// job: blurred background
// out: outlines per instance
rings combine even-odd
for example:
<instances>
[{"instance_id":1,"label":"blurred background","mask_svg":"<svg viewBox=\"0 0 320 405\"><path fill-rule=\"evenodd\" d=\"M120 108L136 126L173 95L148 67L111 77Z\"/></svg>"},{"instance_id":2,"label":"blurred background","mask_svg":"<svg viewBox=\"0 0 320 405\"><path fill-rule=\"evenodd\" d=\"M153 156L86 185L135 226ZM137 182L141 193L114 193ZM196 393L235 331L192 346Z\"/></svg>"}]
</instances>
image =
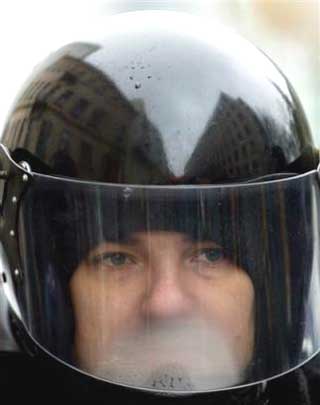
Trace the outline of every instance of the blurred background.
<instances>
[{"instance_id":1,"label":"blurred background","mask_svg":"<svg viewBox=\"0 0 320 405\"><path fill-rule=\"evenodd\" d=\"M178 0L166 1L146 0L142 1L128 0L12 0L1 3L0 14L1 68L0 73L0 132L3 129L6 117L18 91L36 64L45 59L47 55L61 46L69 42L93 38L103 32L107 16L121 12L145 9L158 9L184 11L205 16L231 27L264 51L275 61L294 86L304 107L316 144L320 145L320 0ZM14 349L6 331L5 314L5 304L0 287L0 349Z\"/></svg>"}]
</instances>

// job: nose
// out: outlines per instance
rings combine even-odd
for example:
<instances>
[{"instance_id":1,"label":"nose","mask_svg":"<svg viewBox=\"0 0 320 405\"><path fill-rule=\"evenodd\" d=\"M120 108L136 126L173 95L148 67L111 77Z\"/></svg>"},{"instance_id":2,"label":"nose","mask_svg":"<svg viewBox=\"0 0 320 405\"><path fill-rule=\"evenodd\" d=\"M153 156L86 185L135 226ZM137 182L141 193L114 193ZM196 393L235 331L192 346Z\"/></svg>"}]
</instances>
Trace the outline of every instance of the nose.
<instances>
[{"instance_id":1,"label":"nose","mask_svg":"<svg viewBox=\"0 0 320 405\"><path fill-rule=\"evenodd\" d=\"M180 272L178 266L168 260L166 263L158 264L150 269L150 275L148 279L146 291L143 304L143 315L149 319L162 319L171 318L188 315L192 309L192 297L187 285L187 281L183 277L183 271Z\"/></svg>"}]
</instances>

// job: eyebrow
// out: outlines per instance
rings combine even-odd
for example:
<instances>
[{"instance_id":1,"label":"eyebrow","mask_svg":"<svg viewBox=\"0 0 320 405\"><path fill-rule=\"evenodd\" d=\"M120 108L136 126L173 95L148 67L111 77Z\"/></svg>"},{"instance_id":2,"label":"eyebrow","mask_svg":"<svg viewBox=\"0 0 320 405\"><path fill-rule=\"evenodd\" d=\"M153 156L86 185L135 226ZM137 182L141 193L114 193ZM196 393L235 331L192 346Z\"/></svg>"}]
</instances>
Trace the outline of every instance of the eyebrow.
<instances>
[{"instance_id":1,"label":"eyebrow","mask_svg":"<svg viewBox=\"0 0 320 405\"><path fill-rule=\"evenodd\" d=\"M131 243L136 244L140 243L140 238L138 236L130 235L130 237L126 239L127 241ZM181 236L181 240L184 242L194 242L194 241L189 235L185 234L184 233L182 238ZM152 235L152 232L151 233Z\"/></svg>"},{"instance_id":2,"label":"eyebrow","mask_svg":"<svg viewBox=\"0 0 320 405\"><path fill-rule=\"evenodd\" d=\"M117 241L111 240L106 240L106 243L126 245L127 246L137 246L143 244L143 243L139 237L132 234L131 234L121 240ZM204 238L202 238L196 239L187 234L181 234L183 235L181 238L181 242L186 243L196 244L197 243L217 243L213 240L211 240Z\"/></svg>"}]
</instances>

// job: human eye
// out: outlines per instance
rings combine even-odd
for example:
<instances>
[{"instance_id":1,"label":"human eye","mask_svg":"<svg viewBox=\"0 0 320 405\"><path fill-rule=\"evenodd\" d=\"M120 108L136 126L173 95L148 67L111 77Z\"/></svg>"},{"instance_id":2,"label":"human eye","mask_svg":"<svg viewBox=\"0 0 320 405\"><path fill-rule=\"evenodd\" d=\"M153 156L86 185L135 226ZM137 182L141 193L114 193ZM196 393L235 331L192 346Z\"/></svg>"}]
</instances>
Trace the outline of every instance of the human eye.
<instances>
[{"instance_id":1,"label":"human eye","mask_svg":"<svg viewBox=\"0 0 320 405\"><path fill-rule=\"evenodd\" d=\"M207 248L202 248L192 255L191 260L194 263L202 264L211 266L215 266L216 265L220 262L225 259L224 253L222 248L220 247L205 247Z\"/></svg>"},{"instance_id":2,"label":"human eye","mask_svg":"<svg viewBox=\"0 0 320 405\"><path fill-rule=\"evenodd\" d=\"M91 258L90 263L91 261L91 264L97 267L103 267L105 266L109 268L122 268L130 266L136 264L135 258L127 253L118 251L114 251L116 252L105 252L101 254L99 254Z\"/></svg>"},{"instance_id":3,"label":"human eye","mask_svg":"<svg viewBox=\"0 0 320 405\"><path fill-rule=\"evenodd\" d=\"M191 267L192 271L199 275L210 279L216 276L225 274L230 268L230 266L225 256L223 248L216 246L211 247L204 247L192 253L189 257L189 264Z\"/></svg>"}]
</instances>

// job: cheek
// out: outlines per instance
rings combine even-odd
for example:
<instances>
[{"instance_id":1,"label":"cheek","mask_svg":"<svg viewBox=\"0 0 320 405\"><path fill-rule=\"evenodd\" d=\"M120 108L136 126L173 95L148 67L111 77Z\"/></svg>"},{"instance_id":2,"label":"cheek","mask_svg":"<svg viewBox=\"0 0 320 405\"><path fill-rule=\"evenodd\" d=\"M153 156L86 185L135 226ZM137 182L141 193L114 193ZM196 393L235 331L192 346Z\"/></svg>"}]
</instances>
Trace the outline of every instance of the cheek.
<instances>
[{"instance_id":1,"label":"cheek","mask_svg":"<svg viewBox=\"0 0 320 405\"><path fill-rule=\"evenodd\" d=\"M102 335L107 336L111 335L130 325L135 319L134 314L138 313L137 308L139 301L135 288L131 285L124 286L119 283L111 283L102 276L93 278L84 276L79 274L73 277L70 283L70 290L75 319L76 329L76 333L80 334L89 338L97 338Z\"/></svg>"},{"instance_id":2,"label":"cheek","mask_svg":"<svg viewBox=\"0 0 320 405\"><path fill-rule=\"evenodd\" d=\"M102 276L95 278L88 276L86 272L75 274L70 283L70 291L75 320L74 355L77 363L87 370L94 369L101 359L111 348L114 341L117 337L126 333L128 329L134 329L137 323L136 313L137 301L137 297L132 288L124 290L123 285L121 289L115 282L110 284L106 278Z\"/></svg>"},{"instance_id":3,"label":"cheek","mask_svg":"<svg viewBox=\"0 0 320 405\"><path fill-rule=\"evenodd\" d=\"M211 324L216 324L230 342L241 362L245 359L248 360L252 353L254 342L254 316L255 312L254 303L254 288L250 278L244 273L240 272L237 276L211 286L211 290L207 288L206 300L205 307L206 317Z\"/></svg>"},{"instance_id":4,"label":"cheek","mask_svg":"<svg viewBox=\"0 0 320 405\"><path fill-rule=\"evenodd\" d=\"M254 292L252 284L249 278L245 277L239 277L239 279L234 281L230 285L220 289L220 299L221 305L218 307L220 308L222 317L225 321L225 325L229 330L240 331L244 330L251 324L254 306Z\"/></svg>"}]
</instances>

